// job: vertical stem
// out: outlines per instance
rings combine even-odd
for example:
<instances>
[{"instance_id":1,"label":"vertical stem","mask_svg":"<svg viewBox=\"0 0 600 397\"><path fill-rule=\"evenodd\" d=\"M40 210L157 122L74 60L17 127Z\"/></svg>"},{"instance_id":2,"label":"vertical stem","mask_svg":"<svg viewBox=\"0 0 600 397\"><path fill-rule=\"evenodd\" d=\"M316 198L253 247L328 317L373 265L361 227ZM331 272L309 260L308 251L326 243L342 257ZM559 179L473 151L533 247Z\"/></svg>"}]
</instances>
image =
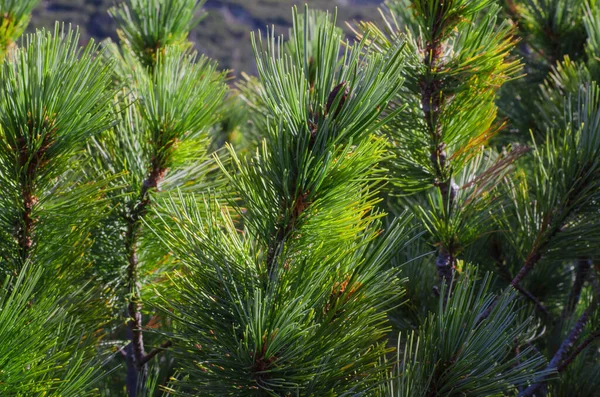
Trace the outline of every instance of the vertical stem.
<instances>
[{"instance_id":1,"label":"vertical stem","mask_svg":"<svg viewBox=\"0 0 600 397\"><path fill-rule=\"evenodd\" d=\"M29 183L25 183L22 188L23 209L20 229L19 229L17 238L21 255L21 259L23 263L28 259L32 244L32 231L34 222L32 216L32 212L35 201L30 184Z\"/></svg>"},{"instance_id":2,"label":"vertical stem","mask_svg":"<svg viewBox=\"0 0 600 397\"><path fill-rule=\"evenodd\" d=\"M128 288L130 292L130 297L128 305L128 312L130 319L128 323L132 333L132 343L137 364L141 363L144 353L143 336L141 331L142 327L142 322L141 309L142 309L140 293L140 287L138 275L138 262L136 250L136 239L137 229L135 224L130 224L127 229L128 239L127 243L128 255L128 266L127 270L128 280Z\"/></svg>"},{"instance_id":3,"label":"vertical stem","mask_svg":"<svg viewBox=\"0 0 600 397\"><path fill-rule=\"evenodd\" d=\"M128 256L127 279L129 293L128 312L128 333L131 341L128 351L128 366L127 383L130 387L134 384L138 385L140 375L145 379L144 375L147 371L147 365L142 364L145 353L142 330L142 309L138 271L138 261L136 249L137 235L139 231L139 221L129 222L127 226L126 237L126 247ZM130 396L135 396L135 389L130 389Z\"/></svg>"},{"instance_id":4,"label":"vertical stem","mask_svg":"<svg viewBox=\"0 0 600 397\"><path fill-rule=\"evenodd\" d=\"M136 397L137 395L138 375L138 371L136 367L134 349L133 351L133 346L130 342L124 349L126 357L127 368L126 377L126 386L127 392L129 397ZM132 333L130 328L128 327L127 331L128 335L128 339L133 339Z\"/></svg>"},{"instance_id":5,"label":"vertical stem","mask_svg":"<svg viewBox=\"0 0 600 397\"><path fill-rule=\"evenodd\" d=\"M420 84L421 88L421 102L424 118L431 140L430 157L436 176L435 184L441 193L443 209L447 217L451 213L457 189L451 178L447 161L446 145L443 141L443 134L442 127L439 121L445 99L443 92L443 83L436 74L438 70L442 65L440 59L442 48L440 37L441 22L444 11L443 2L439 2L437 8L430 39L425 43L425 55L423 61L427 71ZM446 295L450 294L450 288L452 280L452 271L456 263L456 257L452 247L441 245L436 264L439 278L446 283Z\"/></svg>"},{"instance_id":6,"label":"vertical stem","mask_svg":"<svg viewBox=\"0 0 600 397\"><path fill-rule=\"evenodd\" d=\"M439 251L438 256L436 260L436 267L440 278L446 285L444 292L444 308L451 293L452 284L453 270L456 264L456 260L455 256L447 252L445 248L441 247Z\"/></svg>"},{"instance_id":7,"label":"vertical stem","mask_svg":"<svg viewBox=\"0 0 600 397\"><path fill-rule=\"evenodd\" d=\"M156 188L167 170L160 166L158 161L153 160L151 172L142 184L139 197L132 207L131 212L127 219L127 226L125 236L125 244L127 255L127 282L129 293L129 298L127 309L129 320L127 324L129 336L131 341L130 347L127 351L128 359L127 383L130 397L134 397L139 384L144 384L147 377L148 369L142 330L143 326L141 297L140 292L141 286L139 280L139 265L137 253L137 241L141 228L141 221L150 206L149 189Z\"/></svg>"},{"instance_id":8,"label":"vertical stem","mask_svg":"<svg viewBox=\"0 0 600 397\"><path fill-rule=\"evenodd\" d=\"M589 271L591 266L589 259L585 258L580 258L576 266L575 273L575 279L566 304L563 313L563 318L567 318L572 314L576 307L580 299L581 293Z\"/></svg>"}]
</instances>

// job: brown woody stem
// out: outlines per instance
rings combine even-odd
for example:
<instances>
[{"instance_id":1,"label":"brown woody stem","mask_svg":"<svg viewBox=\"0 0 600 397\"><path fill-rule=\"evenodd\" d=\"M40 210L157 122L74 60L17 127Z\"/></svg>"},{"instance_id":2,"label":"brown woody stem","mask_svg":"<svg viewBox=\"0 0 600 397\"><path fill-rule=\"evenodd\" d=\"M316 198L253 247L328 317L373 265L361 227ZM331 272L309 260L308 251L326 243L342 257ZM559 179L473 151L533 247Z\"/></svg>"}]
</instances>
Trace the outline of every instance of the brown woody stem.
<instances>
[{"instance_id":1,"label":"brown woody stem","mask_svg":"<svg viewBox=\"0 0 600 397\"><path fill-rule=\"evenodd\" d=\"M22 222L21 226L18 232L18 242L22 261L25 262L29 256L30 251L33 243L32 237L32 233L34 222L32 215L33 207L36 199L34 198L30 184L23 185L22 197L23 201Z\"/></svg>"},{"instance_id":2,"label":"brown woody stem","mask_svg":"<svg viewBox=\"0 0 600 397\"><path fill-rule=\"evenodd\" d=\"M137 252L137 241L141 228L141 221L147 212L150 205L149 190L157 187L160 181L164 176L166 170L155 158L152 162L152 170L142 184L139 197L133 206L127 220L127 226L125 236L125 243L127 254L127 282L130 294L127 308L129 319L128 324L131 340L131 347L128 351L128 364L127 381L129 396L136 396L136 385L140 383L137 376L147 377L147 362L159 352L153 352L149 359L145 352L142 329L143 328L141 295L138 270L139 266Z\"/></svg>"},{"instance_id":3,"label":"brown woody stem","mask_svg":"<svg viewBox=\"0 0 600 397\"><path fill-rule=\"evenodd\" d=\"M537 310L543 314L548 317L550 316L550 313L548 309L540 302L538 298L533 295L532 293L517 285L513 287L523 296L532 302L535 306Z\"/></svg>"},{"instance_id":4,"label":"brown woody stem","mask_svg":"<svg viewBox=\"0 0 600 397\"><path fill-rule=\"evenodd\" d=\"M588 307L580 317L551 360L546 369L546 373L537 379L535 383L519 394L519 397L525 397L534 395L535 392L543 386L549 377L549 372L557 369L569 351L573 346L583 331L584 328L589 319L589 316L591 311L591 307Z\"/></svg>"},{"instance_id":5,"label":"brown woody stem","mask_svg":"<svg viewBox=\"0 0 600 397\"><path fill-rule=\"evenodd\" d=\"M580 258L576 266L575 273L575 279L566 304L563 313L562 317L565 318L569 317L575 309L580 299L581 293L586 280L590 271L591 265L589 259L585 258Z\"/></svg>"},{"instance_id":6,"label":"brown woody stem","mask_svg":"<svg viewBox=\"0 0 600 397\"><path fill-rule=\"evenodd\" d=\"M587 346L600 337L600 331L596 331L588 336L581 344L577 346L569 356L558 366L557 370L560 372L564 371Z\"/></svg>"},{"instance_id":7,"label":"brown woody stem","mask_svg":"<svg viewBox=\"0 0 600 397\"><path fill-rule=\"evenodd\" d=\"M443 28L442 23L444 11L444 4L440 2L433 18L434 22L431 31L431 37L425 44L423 62L427 70L420 83L421 103L424 120L431 138L430 157L435 174L435 185L441 193L443 209L447 216L451 213L458 187L452 181L446 148L443 138L442 126L440 120L443 105L446 100L443 89L443 82L437 74L439 69L443 66L441 61L442 47L441 37ZM436 266L440 280L446 284L446 293L444 299L447 300L451 288L453 269L456 262L455 252L449 247L441 245L436 262Z\"/></svg>"},{"instance_id":8,"label":"brown woody stem","mask_svg":"<svg viewBox=\"0 0 600 397\"><path fill-rule=\"evenodd\" d=\"M170 341L166 341L161 344L159 348L156 348L151 351L147 354L145 355L141 361L141 365L145 365L147 363L154 357L161 352L168 348L172 346L172 342Z\"/></svg>"}]
</instances>

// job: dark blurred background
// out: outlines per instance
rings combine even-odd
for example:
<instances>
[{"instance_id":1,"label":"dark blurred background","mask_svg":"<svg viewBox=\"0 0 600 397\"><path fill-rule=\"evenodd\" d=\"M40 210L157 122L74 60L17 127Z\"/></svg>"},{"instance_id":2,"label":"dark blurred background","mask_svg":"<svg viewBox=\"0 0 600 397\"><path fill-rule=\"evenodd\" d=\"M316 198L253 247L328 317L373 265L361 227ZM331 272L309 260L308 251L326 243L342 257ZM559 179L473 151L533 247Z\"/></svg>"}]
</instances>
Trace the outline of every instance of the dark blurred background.
<instances>
[{"instance_id":1,"label":"dark blurred background","mask_svg":"<svg viewBox=\"0 0 600 397\"><path fill-rule=\"evenodd\" d=\"M306 2L310 7L333 11L334 7L338 7L338 25L347 29L344 22L358 20L378 20L379 14L377 10L383 0L208 0L204 8L208 13L200 25L195 29L190 38L196 45L197 50L218 61L221 68L234 70L234 74L238 75L242 71L254 73L255 69L250 40L250 31L265 30L266 26L275 25L278 33L284 33L291 24L291 5L302 7ZM91 37L101 40L108 37L116 39L115 27L106 10L118 0L42 0L33 15L30 30L42 27L52 27L56 20L63 21L79 26L84 43Z\"/></svg>"}]
</instances>

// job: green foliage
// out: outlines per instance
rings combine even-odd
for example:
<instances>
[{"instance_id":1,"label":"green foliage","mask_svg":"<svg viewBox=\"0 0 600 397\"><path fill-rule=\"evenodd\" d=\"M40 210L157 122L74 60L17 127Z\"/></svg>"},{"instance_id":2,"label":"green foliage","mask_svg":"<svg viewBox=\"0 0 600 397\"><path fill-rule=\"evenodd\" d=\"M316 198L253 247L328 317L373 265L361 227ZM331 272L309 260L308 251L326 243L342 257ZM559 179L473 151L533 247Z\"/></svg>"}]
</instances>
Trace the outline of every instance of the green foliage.
<instances>
[{"instance_id":1,"label":"green foliage","mask_svg":"<svg viewBox=\"0 0 600 397\"><path fill-rule=\"evenodd\" d=\"M187 39L189 32L199 21L197 15L203 2L196 0L130 0L112 8L108 11L116 21L120 38L136 55L145 67L154 65L161 50L170 46L187 47L188 43Z\"/></svg>"},{"instance_id":2,"label":"green foliage","mask_svg":"<svg viewBox=\"0 0 600 397\"><path fill-rule=\"evenodd\" d=\"M7 277L0 289L0 339L7 342L0 345L0 393L9 396L30 396L34 395L63 396L80 396L91 395L91 385L96 381L97 371L91 366L90 353L90 344L83 340L86 330L68 312L69 301L57 284L52 285L42 291L37 291L44 272L43 268L29 265L22 270L17 278Z\"/></svg>"},{"instance_id":3,"label":"green foliage","mask_svg":"<svg viewBox=\"0 0 600 397\"><path fill-rule=\"evenodd\" d=\"M397 223L383 239L379 234L374 195L380 171L376 168L385 153L382 141L371 136L378 126L374 122L398 87L401 47L390 57L375 55L365 59L362 42L339 54L341 34L327 16L310 13L298 17L284 53L281 40L271 36L265 46L259 39L256 46L265 107L273 120L256 155L239 160L234 154L235 173L227 173L232 185L244 201L243 233L239 232L228 211L208 198L203 207L181 197L163 208L162 222L153 224L153 229L184 266L184 271L173 279L178 299L165 299L164 312L171 306L182 327L171 336L183 344L184 377L172 387L179 392L248 395L299 393L307 395L325 395L364 390L382 380L384 368L376 365L386 349L382 339L388 330L383 309L399 299L401 290L392 272L382 270L401 241L409 219ZM320 72L312 81L308 63L311 58ZM348 87L347 93L338 87Z\"/></svg>"},{"instance_id":4,"label":"green foliage","mask_svg":"<svg viewBox=\"0 0 600 397\"><path fill-rule=\"evenodd\" d=\"M583 22L584 12L587 2L580 0L529 0L518 2L515 6L524 23L522 28L527 32L528 43L532 45L534 49L549 58L550 64L559 60L565 55L576 57L580 56L584 50L583 45L586 39L586 33Z\"/></svg>"},{"instance_id":5,"label":"green foliage","mask_svg":"<svg viewBox=\"0 0 600 397\"><path fill-rule=\"evenodd\" d=\"M17 269L32 257L49 267L67 265L66 256L74 260L82 251L81 240L94 217L94 208L99 188L104 182L88 185L73 186L82 178L69 170L77 161L76 153L82 149L85 139L110 127L113 122L108 111L111 93L107 90L110 84L109 65L103 65L97 58L98 46L91 44L81 51L77 45L77 34L70 29L64 30L57 25L54 35L43 31L27 36L24 47L18 49L3 63L0 73L0 123L2 127L2 140L0 147L1 185L2 216L0 220L4 233L13 234L17 238L2 238L3 267L5 271ZM64 218L65 213L72 213L74 218ZM72 206L79 201L81 207Z\"/></svg>"},{"instance_id":6,"label":"green foliage","mask_svg":"<svg viewBox=\"0 0 600 397\"><path fill-rule=\"evenodd\" d=\"M593 84L581 89L578 98L574 98L566 120L567 124L557 131L549 131L545 143L535 148L529 174L509 183L507 194L511 201L505 219L508 240L522 262L542 259L556 264L566 260L574 260L581 257L597 258L596 246L598 217L596 206L599 198L598 161L598 152L600 148L600 111L597 85Z\"/></svg>"},{"instance_id":7,"label":"green foliage","mask_svg":"<svg viewBox=\"0 0 600 397\"><path fill-rule=\"evenodd\" d=\"M399 42L406 41L407 49L406 87L399 92L394 101L396 114L390 114L391 120L383 129L393 155L388 164L393 185L387 195L402 198L388 201L390 212L399 213L408 208L415 212L428 233L425 239L438 250L436 265L440 277L449 282L452 276L452 269L459 267L459 259L471 245L491 230L491 216L497 209L498 202L495 188L510 170L514 162L525 150L520 148L500 154L486 147L491 138L503 128L497 121L496 95L500 86L516 76L520 68L519 61L510 57L515 43L512 24L501 18L500 8L489 1L462 2L414 1L390 1L385 23L382 28L371 22L363 22L356 28L358 37L371 43L375 51L386 54Z\"/></svg>"},{"instance_id":8,"label":"green foliage","mask_svg":"<svg viewBox=\"0 0 600 397\"><path fill-rule=\"evenodd\" d=\"M405 228L403 224L397 225L384 240L374 241L376 229L361 227L355 236L349 235L343 241L344 248L318 247L311 251L303 251L296 246L302 243L291 243L279 257L281 265L271 272L270 282L265 281L267 270L259 252L261 239L249 230L243 234L237 231L227 211L207 201L203 209L189 201L183 206L172 202L164 209L176 219L166 219L154 229L176 254L185 266L185 271L174 276L174 284L179 293L179 301L166 301L164 310L175 309L173 314L183 326L172 336L180 341L186 377L172 386L178 390L198 393L248 395L299 393L307 395L327 395L345 390L361 390L378 381L382 369L374 365L386 348L378 343L385 333L385 315L379 310L398 298L399 288L397 282L390 282L391 272L381 272L382 265L391 254ZM302 227L301 239L316 239L315 231Z\"/></svg>"},{"instance_id":9,"label":"green foliage","mask_svg":"<svg viewBox=\"0 0 600 397\"><path fill-rule=\"evenodd\" d=\"M493 5L483 13L478 13L488 2L452 2L451 8L443 10L435 38L431 37L430 19L425 19L431 10L415 10L419 16L413 23L419 23L418 38L409 33L411 64L415 65L408 73L407 89L400 94L399 102L409 104L401 116L397 117L388 129L393 138L398 155L395 161L396 172L403 177L395 181L404 194L430 189L432 185L461 172L477 154L498 128L494 124L496 112L494 97L498 87L518 71L518 63L508 58L513 42L510 25L505 21L499 21L499 8ZM363 24L362 30L373 36L376 43L384 50L401 37L400 26L395 26L390 22L391 31L387 32L378 28L373 24ZM445 156L451 164L438 170L441 165L430 159L439 142L443 143ZM437 60L430 60L428 53L433 50L424 44L432 40L440 43L435 56ZM430 103L422 103L425 94L430 97L433 92L439 92L440 98L430 98ZM434 9L436 2L423 2ZM432 62L437 62L435 68L428 66ZM424 88L424 84L428 84L431 88Z\"/></svg>"},{"instance_id":10,"label":"green foliage","mask_svg":"<svg viewBox=\"0 0 600 397\"><path fill-rule=\"evenodd\" d=\"M126 265L127 255L123 246L115 248L115 238L124 243L123 236L118 236L126 227L128 218L137 211L136 207L141 191L158 188L167 192L177 187L190 190L202 190L215 185L207 175L216 167L210 164L207 150L209 127L215 122L217 114L215 110L225 91L222 74L215 71L215 65L204 58L170 46L163 55L159 55L158 62L153 71L148 72L138 63L121 63L125 74L121 76L131 87L115 96L115 116L120 121L113 129L92 140L88 148L96 163L93 167L97 175L108 173L120 176L113 181L111 194L114 210L98 230L97 261L112 266L103 266L99 269L117 271ZM151 254L151 264L165 253L160 249L158 254ZM157 186L150 186L149 175L157 176ZM115 273L109 272L107 277L116 277ZM151 274L159 269L152 267Z\"/></svg>"},{"instance_id":11,"label":"green foliage","mask_svg":"<svg viewBox=\"0 0 600 397\"><path fill-rule=\"evenodd\" d=\"M14 44L14 42L25 30L29 22L33 8L39 3L39 0L0 0L0 59L4 58L9 50Z\"/></svg>"},{"instance_id":12,"label":"green foliage","mask_svg":"<svg viewBox=\"0 0 600 397\"><path fill-rule=\"evenodd\" d=\"M190 30L199 22L201 2L189 0L130 0L111 9L121 41L80 47L78 34L57 24L53 35L40 30L9 50L0 64L0 336L0 394L22 396L155 396L159 395L258 396L414 396L593 395L597 392L600 282L598 277L599 215L600 93L598 89L600 16L595 0L513 0L497 4L492 0L389 0L383 23L362 22L353 26L357 40L347 40L335 13L293 9L288 37L278 36L276 28L251 36L258 77L247 76L228 91L228 74L190 48ZM28 19L31 3L2 3L4 22L20 12L21 22ZM527 77L520 78L521 56Z\"/></svg>"},{"instance_id":13,"label":"green foliage","mask_svg":"<svg viewBox=\"0 0 600 397\"><path fill-rule=\"evenodd\" d=\"M426 321L418 330L398 342L398 364L386 388L385 396L424 396L433 395L456 396L464 395L501 396L514 393L519 386L526 385L544 364L544 359L530 347L522 351L517 350L527 323L520 322L517 310L515 291L508 291L497 299L490 291L491 281L489 274L479 280L476 273L471 270L466 272L455 287L455 291L444 308L443 298L439 300L439 306L435 315L431 314ZM492 310L484 322L480 319L488 310Z\"/></svg>"}]
</instances>

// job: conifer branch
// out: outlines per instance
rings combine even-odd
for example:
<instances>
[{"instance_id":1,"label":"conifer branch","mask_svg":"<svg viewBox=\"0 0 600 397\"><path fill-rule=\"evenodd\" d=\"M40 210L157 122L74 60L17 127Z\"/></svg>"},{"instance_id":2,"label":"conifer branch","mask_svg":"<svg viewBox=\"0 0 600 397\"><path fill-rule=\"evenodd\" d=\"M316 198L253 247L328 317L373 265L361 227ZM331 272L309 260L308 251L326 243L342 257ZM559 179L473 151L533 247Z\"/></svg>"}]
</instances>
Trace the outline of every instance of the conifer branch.
<instances>
[{"instance_id":1,"label":"conifer branch","mask_svg":"<svg viewBox=\"0 0 600 397\"><path fill-rule=\"evenodd\" d=\"M17 136L14 143L14 149L17 156L17 165L21 173L20 178L20 183L22 202L21 224L17 234L17 238L21 255L21 259L24 263L29 256L29 253L33 243L33 236L32 236L35 220L32 214L34 206L37 200L34 194L34 187L40 168L44 165L48 164L49 160L46 156L46 153L50 148L56 139L56 135L55 121L51 119L46 115L40 126L30 116L24 135ZM39 146L34 145L39 142Z\"/></svg>"},{"instance_id":2,"label":"conifer branch","mask_svg":"<svg viewBox=\"0 0 600 397\"><path fill-rule=\"evenodd\" d=\"M548 309L541 302L541 301L530 292L521 287L521 286L518 285L513 287L523 296L533 303L538 311L548 317L550 316L550 313Z\"/></svg>"},{"instance_id":3,"label":"conifer branch","mask_svg":"<svg viewBox=\"0 0 600 397\"><path fill-rule=\"evenodd\" d=\"M541 259L541 255L537 252L529 255L525 262L523 266L511 282L511 286L515 287L526 277L533 268L537 262Z\"/></svg>"},{"instance_id":4,"label":"conifer branch","mask_svg":"<svg viewBox=\"0 0 600 397\"><path fill-rule=\"evenodd\" d=\"M532 302L535 306L536 310L537 310L549 318L551 314L549 310L541 302L541 301L530 292L518 285L511 286L523 296ZM480 316L478 319L478 324L488 318L497 303L496 299Z\"/></svg>"},{"instance_id":5,"label":"conifer branch","mask_svg":"<svg viewBox=\"0 0 600 397\"><path fill-rule=\"evenodd\" d=\"M574 186L568 193L564 205L544 214L544 218L541 229L538 233L534 242L532 248L527 257L523 266L515 277L511 282L511 286L516 286L532 271L536 264L540 261L545 250L548 245L556 235L560 233L565 222L576 210L574 203L578 198L580 193L586 188L586 184L592 181L583 177L587 171L587 165L582 165L578 174L575 180L576 182ZM550 225L549 230L546 225ZM559 219L554 221L555 217Z\"/></svg>"},{"instance_id":6,"label":"conifer branch","mask_svg":"<svg viewBox=\"0 0 600 397\"><path fill-rule=\"evenodd\" d=\"M137 236L139 229L139 225L137 222L127 224L126 241L126 248L128 255L127 282L130 293L128 305L128 313L129 317L128 326L130 329L132 337L132 345L136 366L139 366L145 353L144 348L142 330L142 318L141 309L142 311L141 299L139 291L140 287L138 273L138 259L136 249Z\"/></svg>"}]
</instances>

